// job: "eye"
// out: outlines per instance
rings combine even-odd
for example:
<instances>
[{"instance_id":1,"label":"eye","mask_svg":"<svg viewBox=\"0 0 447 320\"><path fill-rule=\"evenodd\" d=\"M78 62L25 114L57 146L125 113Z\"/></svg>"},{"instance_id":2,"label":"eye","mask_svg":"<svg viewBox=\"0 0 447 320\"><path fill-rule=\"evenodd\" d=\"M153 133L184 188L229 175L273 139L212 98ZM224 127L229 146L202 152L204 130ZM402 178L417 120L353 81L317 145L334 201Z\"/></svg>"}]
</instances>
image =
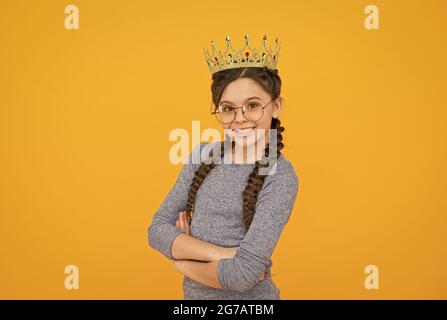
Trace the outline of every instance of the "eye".
<instances>
[{"instance_id":1,"label":"eye","mask_svg":"<svg viewBox=\"0 0 447 320\"><path fill-rule=\"evenodd\" d=\"M219 108L220 112L233 112L234 110L235 109L231 106L225 105L220 105Z\"/></svg>"},{"instance_id":2,"label":"eye","mask_svg":"<svg viewBox=\"0 0 447 320\"><path fill-rule=\"evenodd\" d=\"M252 109L255 109L260 107L260 104L255 102L251 102L253 103L249 103L247 104L247 108L248 110Z\"/></svg>"}]
</instances>

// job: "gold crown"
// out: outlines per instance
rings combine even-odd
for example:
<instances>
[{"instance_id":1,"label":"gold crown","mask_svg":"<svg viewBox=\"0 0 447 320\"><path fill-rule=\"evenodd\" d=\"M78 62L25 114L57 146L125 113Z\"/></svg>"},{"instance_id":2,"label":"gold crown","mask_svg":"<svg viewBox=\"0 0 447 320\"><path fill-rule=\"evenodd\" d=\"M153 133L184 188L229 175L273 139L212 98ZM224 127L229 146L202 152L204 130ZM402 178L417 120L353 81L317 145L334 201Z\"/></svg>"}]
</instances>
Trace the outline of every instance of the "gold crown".
<instances>
[{"instance_id":1,"label":"gold crown","mask_svg":"<svg viewBox=\"0 0 447 320\"><path fill-rule=\"evenodd\" d=\"M267 67L271 69L275 69L279 58L279 52L280 48L277 37L274 46L266 47L266 35L263 36L262 41L262 48L249 48L249 37L247 33L245 36L245 47L240 50L236 50L231 46L230 37L226 35L226 41L227 47L225 51L216 51L214 41L211 41L212 50L211 55L205 47L204 50L205 56L211 75L219 71L233 68L246 67Z\"/></svg>"}]
</instances>

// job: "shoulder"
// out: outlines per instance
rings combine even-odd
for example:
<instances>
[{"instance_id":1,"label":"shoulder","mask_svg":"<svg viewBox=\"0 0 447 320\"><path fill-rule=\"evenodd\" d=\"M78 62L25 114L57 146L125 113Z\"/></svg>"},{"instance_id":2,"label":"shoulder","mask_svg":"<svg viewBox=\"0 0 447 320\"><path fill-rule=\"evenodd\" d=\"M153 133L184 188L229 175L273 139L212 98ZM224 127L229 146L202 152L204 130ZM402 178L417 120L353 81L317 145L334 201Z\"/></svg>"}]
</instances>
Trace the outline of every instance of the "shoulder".
<instances>
[{"instance_id":1,"label":"shoulder","mask_svg":"<svg viewBox=\"0 0 447 320\"><path fill-rule=\"evenodd\" d=\"M298 175L292 162L287 159L284 154L281 154L279 158L277 159L276 164L272 165L270 170L265 178L264 185L274 184L277 185L283 185L293 189L297 189L299 181Z\"/></svg>"}]
</instances>

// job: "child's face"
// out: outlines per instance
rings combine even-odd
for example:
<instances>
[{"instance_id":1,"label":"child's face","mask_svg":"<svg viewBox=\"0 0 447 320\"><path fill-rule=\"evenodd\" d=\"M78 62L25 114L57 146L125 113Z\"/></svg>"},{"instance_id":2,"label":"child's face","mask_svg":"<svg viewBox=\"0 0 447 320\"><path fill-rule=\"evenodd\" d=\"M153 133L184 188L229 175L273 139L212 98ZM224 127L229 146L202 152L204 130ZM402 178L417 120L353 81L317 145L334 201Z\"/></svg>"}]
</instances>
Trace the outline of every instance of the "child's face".
<instances>
[{"instance_id":1,"label":"child's face","mask_svg":"<svg viewBox=\"0 0 447 320\"><path fill-rule=\"evenodd\" d=\"M242 109L237 109L236 116L233 122L228 124L222 124L223 129L231 129L231 133L232 138L236 143L245 147L254 146L258 143L268 143L269 132L273 116L277 117L280 113L282 109L282 97L271 102L271 96L254 80L250 78L240 78L227 85L221 98L220 105L239 107L249 102L254 102L259 103L263 106L267 105L263 110L262 118L256 121L247 120L242 114ZM248 132L240 132L239 129L244 129L249 128ZM262 130L258 129L264 129L264 141L261 140L262 134ZM262 145L262 149L266 146ZM258 97L258 99L251 97Z\"/></svg>"}]
</instances>

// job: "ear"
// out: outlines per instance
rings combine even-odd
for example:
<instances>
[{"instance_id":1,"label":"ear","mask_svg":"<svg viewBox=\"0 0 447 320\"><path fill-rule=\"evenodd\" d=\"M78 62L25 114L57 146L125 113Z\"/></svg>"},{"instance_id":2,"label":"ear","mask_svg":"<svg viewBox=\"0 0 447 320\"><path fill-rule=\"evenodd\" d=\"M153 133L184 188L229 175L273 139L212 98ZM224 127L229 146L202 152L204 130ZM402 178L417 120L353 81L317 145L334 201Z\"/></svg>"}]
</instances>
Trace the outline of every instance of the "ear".
<instances>
[{"instance_id":1,"label":"ear","mask_svg":"<svg viewBox=\"0 0 447 320\"><path fill-rule=\"evenodd\" d=\"M283 97L278 97L276 101L274 102L273 107L273 118L278 118L281 112L282 112L284 99Z\"/></svg>"}]
</instances>

